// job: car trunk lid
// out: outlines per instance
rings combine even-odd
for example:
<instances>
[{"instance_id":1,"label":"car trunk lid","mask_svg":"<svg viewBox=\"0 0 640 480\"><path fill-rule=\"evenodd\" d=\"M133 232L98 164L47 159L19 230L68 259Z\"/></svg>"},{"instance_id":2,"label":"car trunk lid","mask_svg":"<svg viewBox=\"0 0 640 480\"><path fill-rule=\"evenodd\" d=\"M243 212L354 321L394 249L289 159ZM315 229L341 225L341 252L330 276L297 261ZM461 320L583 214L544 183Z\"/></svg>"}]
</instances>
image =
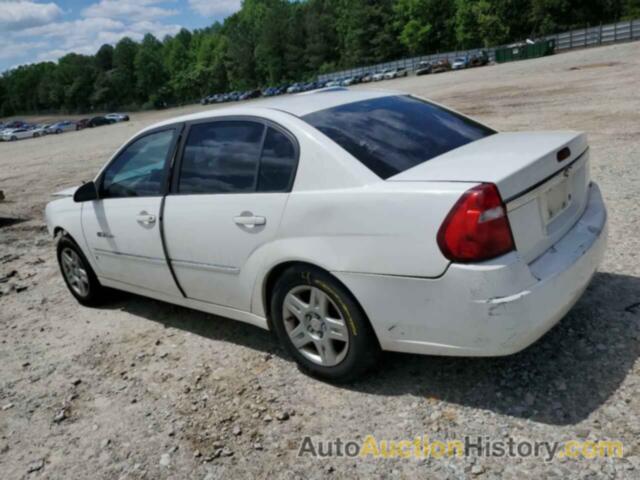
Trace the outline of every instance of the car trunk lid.
<instances>
[{"instance_id":1,"label":"car trunk lid","mask_svg":"<svg viewBox=\"0 0 640 480\"><path fill-rule=\"evenodd\" d=\"M584 210L587 200L587 189L589 182L587 140L585 134L574 132L525 132L521 133L498 133L470 143L425 162L388 179L395 182L426 181L445 181L495 184L505 202L517 250L527 262L534 260L564 235L576 222Z\"/></svg>"}]
</instances>

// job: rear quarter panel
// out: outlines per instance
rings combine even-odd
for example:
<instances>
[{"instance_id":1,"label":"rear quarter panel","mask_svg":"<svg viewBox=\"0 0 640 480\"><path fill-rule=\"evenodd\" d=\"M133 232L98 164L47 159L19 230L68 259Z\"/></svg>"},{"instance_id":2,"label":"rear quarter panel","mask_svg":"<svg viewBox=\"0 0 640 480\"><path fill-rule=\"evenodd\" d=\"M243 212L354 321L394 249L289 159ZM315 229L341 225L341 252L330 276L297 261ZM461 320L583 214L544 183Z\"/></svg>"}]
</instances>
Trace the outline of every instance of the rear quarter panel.
<instances>
[{"instance_id":1,"label":"rear quarter panel","mask_svg":"<svg viewBox=\"0 0 640 480\"><path fill-rule=\"evenodd\" d=\"M279 236L288 251L319 259L331 270L376 274L428 277L437 277L443 274L449 262L440 251L436 240L437 232L445 217L458 199L471 185L459 183L413 182L407 185L381 181L376 184L351 189L295 192L291 194L282 222Z\"/></svg>"},{"instance_id":2,"label":"rear quarter panel","mask_svg":"<svg viewBox=\"0 0 640 480\"><path fill-rule=\"evenodd\" d=\"M262 299L264 284L270 271L282 263L295 261L309 263L335 273L341 272L435 278L445 273L449 262L441 253L437 244L437 232L444 219L463 192L475 185L466 183L415 182L397 183L380 181L372 185L344 189L292 192L284 212L277 238L254 253L246 266L252 266L243 273L256 279L252 297L252 312L259 315L265 315Z\"/></svg>"}]
</instances>

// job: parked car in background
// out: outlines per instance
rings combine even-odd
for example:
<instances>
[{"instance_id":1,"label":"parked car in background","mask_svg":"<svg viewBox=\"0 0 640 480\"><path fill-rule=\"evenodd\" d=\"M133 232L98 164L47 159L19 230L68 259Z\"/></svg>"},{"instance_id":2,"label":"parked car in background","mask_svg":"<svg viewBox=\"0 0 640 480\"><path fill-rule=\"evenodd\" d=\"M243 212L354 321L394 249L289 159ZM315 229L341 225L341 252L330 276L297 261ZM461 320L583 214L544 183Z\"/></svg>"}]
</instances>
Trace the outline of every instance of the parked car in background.
<instances>
[{"instance_id":1,"label":"parked car in background","mask_svg":"<svg viewBox=\"0 0 640 480\"><path fill-rule=\"evenodd\" d=\"M303 87L302 91L305 92L307 92L315 90L319 88L318 86L319 84L315 81L311 81L304 84L303 83Z\"/></svg>"},{"instance_id":2,"label":"parked car in background","mask_svg":"<svg viewBox=\"0 0 640 480\"><path fill-rule=\"evenodd\" d=\"M29 138L33 138L33 134L31 130L25 127L21 128L9 129L4 130L1 137L3 141L15 141L20 139Z\"/></svg>"},{"instance_id":3,"label":"parked car in background","mask_svg":"<svg viewBox=\"0 0 640 480\"><path fill-rule=\"evenodd\" d=\"M448 60L449 59L443 59L436 61L432 66L432 73L440 73L444 72L449 71L451 70L451 66Z\"/></svg>"},{"instance_id":4,"label":"parked car in background","mask_svg":"<svg viewBox=\"0 0 640 480\"><path fill-rule=\"evenodd\" d=\"M24 128L28 128L29 124L25 122L20 120L14 120L4 125L5 130L6 129L13 129Z\"/></svg>"},{"instance_id":5,"label":"parked car in background","mask_svg":"<svg viewBox=\"0 0 640 480\"><path fill-rule=\"evenodd\" d=\"M406 77L408 74L407 68L401 67L387 72L384 77L386 79L393 79L402 77Z\"/></svg>"},{"instance_id":6,"label":"parked car in background","mask_svg":"<svg viewBox=\"0 0 640 480\"><path fill-rule=\"evenodd\" d=\"M423 61L418 64L418 65L415 72L417 76L429 74L432 72L432 64L427 61Z\"/></svg>"},{"instance_id":7,"label":"parked car in background","mask_svg":"<svg viewBox=\"0 0 640 480\"><path fill-rule=\"evenodd\" d=\"M110 113L106 115L105 114L105 118L113 120L117 122L129 121L130 119L128 115L127 114L119 113Z\"/></svg>"},{"instance_id":8,"label":"parked car in background","mask_svg":"<svg viewBox=\"0 0 640 480\"><path fill-rule=\"evenodd\" d=\"M392 71L392 69L388 69L383 71L374 73L372 77L372 81L376 82L379 81L384 80L386 74Z\"/></svg>"},{"instance_id":9,"label":"parked car in background","mask_svg":"<svg viewBox=\"0 0 640 480\"><path fill-rule=\"evenodd\" d=\"M364 78L364 74L357 74L355 75L354 75L349 78L350 82L349 85L345 85L347 86L362 83L362 79Z\"/></svg>"},{"instance_id":10,"label":"parked car in background","mask_svg":"<svg viewBox=\"0 0 640 480\"><path fill-rule=\"evenodd\" d=\"M277 87L277 95L281 95L286 93L290 85L289 83L283 83Z\"/></svg>"},{"instance_id":11,"label":"parked car in background","mask_svg":"<svg viewBox=\"0 0 640 480\"><path fill-rule=\"evenodd\" d=\"M489 57L486 51L483 51L478 54L474 55L470 58L469 65L470 67L474 67L483 66L487 65L489 62Z\"/></svg>"},{"instance_id":12,"label":"parked car in background","mask_svg":"<svg viewBox=\"0 0 640 480\"><path fill-rule=\"evenodd\" d=\"M368 72L364 74L361 81L363 82L361 83L368 83L372 81L373 73L374 72Z\"/></svg>"},{"instance_id":13,"label":"parked car in background","mask_svg":"<svg viewBox=\"0 0 640 480\"><path fill-rule=\"evenodd\" d=\"M147 128L129 140L90 182L58 193L45 212L48 231L56 240L56 253L63 279L76 301L93 306L105 300L105 287L124 290L274 330L281 343L304 370L329 380L351 382L375 366L381 350L419 354L487 357L509 355L526 348L559 322L583 294L603 257L607 238L607 215L600 189L590 178L588 138L580 132L498 132L459 113L411 95L375 91L343 89L266 101L259 108L240 106L173 118Z\"/></svg>"},{"instance_id":14,"label":"parked car in background","mask_svg":"<svg viewBox=\"0 0 640 480\"><path fill-rule=\"evenodd\" d=\"M258 89L253 89L255 90L250 90L245 92L241 95L240 100L246 100L251 99L258 98L262 95L260 90Z\"/></svg>"},{"instance_id":15,"label":"parked car in background","mask_svg":"<svg viewBox=\"0 0 640 480\"><path fill-rule=\"evenodd\" d=\"M300 83L295 83L293 84L287 88L286 92L289 93L298 93L302 91L302 84Z\"/></svg>"},{"instance_id":16,"label":"parked car in background","mask_svg":"<svg viewBox=\"0 0 640 480\"><path fill-rule=\"evenodd\" d=\"M81 119L76 122L76 130L80 130L88 127L89 125L90 119L88 118L83 118L85 119Z\"/></svg>"},{"instance_id":17,"label":"parked car in background","mask_svg":"<svg viewBox=\"0 0 640 480\"><path fill-rule=\"evenodd\" d=\"M31 130L34 138L40 137L48 134L48 129L50 126L50 124L39 124L34 126Z\"/></svg>"},{"instance_id":18,"label":"parked car in background","mask_svg":"<svg viewBox=\"0 0 640 480\"><path fill-rule=\"evenodd\" d=\"M92 128L106 125L110 125L116 123L116 121L112 119L110 119L104 116L98 116L91 118L87 123L87 127Z\"/></svg>"},{"instance_id":19,"label":"parked car in background","mask_svg":"<svg viewBox=\"0 0 640 480\"><path fill-rule=\"evenodd\" d=\"M469 58L465 56L465 57L456 57L451 65L451 69L454 70L466 69L469 65Z\"/></svg>"},{"instance_id":20,"label":"parked car in background","mask_svg":"<svg viewBox=\"0 0 640 480\"><path fill-rule=\"evenodd\" d=\"M47 129L47 134L60 134L67 131L76 130L76 126L75 122L69 121L61 121L50 125Z\"/></svg>"},{"instance_id":21,"label":"parked car in background","mask_svg":"<svg viewBox=\"0 0 640 480\"><path fill-rule=\"evenodd\" d=\"M325 84L326 87L334 87L341 86L342 80L343 79L332 79Z\"/></svg>"}]
</instances>

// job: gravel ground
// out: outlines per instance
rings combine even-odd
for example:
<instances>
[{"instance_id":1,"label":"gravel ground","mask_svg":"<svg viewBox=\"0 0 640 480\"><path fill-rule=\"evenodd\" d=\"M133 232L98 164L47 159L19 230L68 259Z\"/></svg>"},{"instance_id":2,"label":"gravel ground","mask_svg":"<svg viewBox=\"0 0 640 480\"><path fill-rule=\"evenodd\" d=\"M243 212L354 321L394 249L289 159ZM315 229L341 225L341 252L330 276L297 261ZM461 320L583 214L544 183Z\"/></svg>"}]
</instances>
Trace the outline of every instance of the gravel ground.
<instances>
[{"instance_id":1,"label":"gravel ground","mask_svg":"<svg viewBox=\"0 0 640 480\"><path fill-rule=\"evenodd\" d=\"M0 281L0 470L2 478L209 479L224 477L325 478L415 477L444 478L640 478L640 363L640 215L637 207L640 151L640 60L637 43L574 52L542 59L452 73L391 81L374 85L417 93L457 108L501 130L568 129L587 131L591 141L592 175L603 191L610 213L610 241L605 260L582 299L558 326L521 354L499 359L463 359L386 354L376 372L356 384L336 387L301 374L268 333L247 325L124 293L104 309L80 307L66 290L55 263L53 243L46 233L41 213L50 193L91 178L116 147L142 127L178 113L202 110L200 106L134 115L131 123L0 145L0 186L7 198L0 211ZM431 440L480 435L494 441L509 438L532 441L623 440L624 458L587 459L493 458L482 456L437 459L299 458L298 448L305 435L318 440L361 440L370 434L393 441L427 434ZM9 226L8 217L26 220Z\"/></svg>"}]
</instances>

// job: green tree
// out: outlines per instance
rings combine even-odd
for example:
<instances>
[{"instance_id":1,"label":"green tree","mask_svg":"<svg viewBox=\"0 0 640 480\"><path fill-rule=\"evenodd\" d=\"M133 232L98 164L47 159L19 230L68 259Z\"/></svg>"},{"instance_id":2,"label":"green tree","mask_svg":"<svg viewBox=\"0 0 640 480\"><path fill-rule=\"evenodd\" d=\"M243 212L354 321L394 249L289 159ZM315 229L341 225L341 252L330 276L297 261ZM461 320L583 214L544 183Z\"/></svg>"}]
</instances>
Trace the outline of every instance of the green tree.
<instances>
[{"instance_id":1,"label":"green tree","mask_svg":"<svg viewBox=\"0 0 640 480\"><path fill-rule=\"evenodd\" d=\"M299 81L342 68L373 64L412 55L502 44L538 35L584 26L640 17L640 0L268 0L244 0L240 10L223 21L193 32L183 29L174 36L167 36L160 42L150 33L139 43L125 37L114 46L103 44L93 56L68 54L56 62L43 62L18 67L0 75L0 112L4 115L56 110L73 111L142 106L164 106L172 102L190 101L206 94L273 85L285 81Z\"/></svg>"},{"instance_id":2,"label":"green tree","mask_svg":"<svg viewBox=\"0 0 640 480\"><path fill-rule=\"evenodd\" d=\"M444 50L453 46L455 42L453 33L456 13L455 3L448 0L398 0L394 6L394 15L396 27L399 33L398 39L412 55Z\"/></svg>"},{"instance_id":3,"label":"green tree","mask_svg":"<svg viewBox=\"0 0 640 480\"><path fill-rule=\"evenodd\" d=\"M335 0L310 0L304 10L304 24L306 35L306 41L304 58L305 58L307 70L313 72L334 68L339 59L339 54L337 41Z\"/></svg>"},{"instance_id":4,"label":"green tree","mask_svg":"<svg viewBox=\"0 0 640 480\"><path fill-rule=\"evenodd\" d=\"M135 75L139 97L146 102L162 88L167 80L167 75L162 58L162 44L151 34L146 34L137 51L134 61Z\"/></svg>"},{"instance_id":5,"label":"green tree","mask_svg":"<svg viewBox=\"0 0 640 480\"><path fill-rule=\"evenodd\" d=\"M125 37L116 44L113 55L113 66L115 71L110 76L117 96L115 101L121 105L126 105L134 103L137 97L136 92L135 60L139 46L136 42L127 37Z\"/></svg>"},{"instance_id":6,"label":"green tree","mask_svg":"<svg viewBox=\"0 0 640 480\"><path fill-rule=\"evenodd\" d=\"M98 69L104 72L111 70L113 67L113 60L114 50L113 46L107 44L103 44L100 48L95 55L96 65Z\"/></svg>"}]
</instances>

